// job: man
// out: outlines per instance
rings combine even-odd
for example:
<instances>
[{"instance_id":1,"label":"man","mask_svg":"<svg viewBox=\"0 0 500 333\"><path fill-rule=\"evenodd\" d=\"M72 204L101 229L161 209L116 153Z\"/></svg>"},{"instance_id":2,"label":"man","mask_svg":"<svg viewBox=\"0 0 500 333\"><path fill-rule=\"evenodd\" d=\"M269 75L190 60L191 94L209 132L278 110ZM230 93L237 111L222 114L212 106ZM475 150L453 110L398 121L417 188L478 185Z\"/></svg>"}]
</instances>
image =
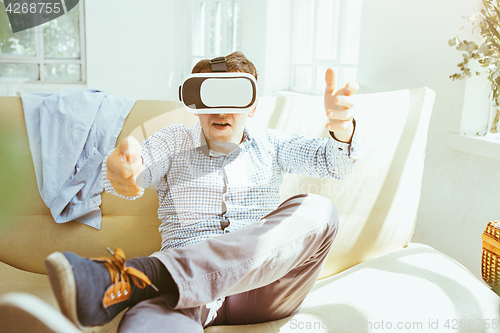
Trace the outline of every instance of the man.
<instances>
[{"instance_id":1,"label":"man","mask_svg":"<svg viewBox=\"0 0 500 333\"><path fill-rule=\"evenodd\" d=\"M328 199L315 195L298 195L278 203L283 174L292 172L318 177L334 176L341 179L352 170L357 160L358 145L350 95L357 91L356 84L351 84L335 92L333 71L329 68L326 73L325 108L331 137L311 139L270 129L254 132L245 126L246 119L254 114L255 108L248 113L222 114L199 114L199 122L191 129L181 125L173 125L163 128L141 144L130 138L125 140L108 156L104 170L106 190L128 199L140 197L145 187L155 184L160 202L158 214L161 221L162 249L149 257L126 260L124 254L118 249L111 259L89 260L70 253L54 253L46 259L46 267L57 299L64 314L79 327L103 325L128 306L118 332L157 332L161 329L174 332L195 332L211 325L251 324L279 319L294 314L315 283L338 229L338 215L335 207ZM258 77L254 65L239 51L225 57L227 72L246 72ZM193 73L211 72L211 62L203 59L193 69Z\"/></svg>"}]
</instances>

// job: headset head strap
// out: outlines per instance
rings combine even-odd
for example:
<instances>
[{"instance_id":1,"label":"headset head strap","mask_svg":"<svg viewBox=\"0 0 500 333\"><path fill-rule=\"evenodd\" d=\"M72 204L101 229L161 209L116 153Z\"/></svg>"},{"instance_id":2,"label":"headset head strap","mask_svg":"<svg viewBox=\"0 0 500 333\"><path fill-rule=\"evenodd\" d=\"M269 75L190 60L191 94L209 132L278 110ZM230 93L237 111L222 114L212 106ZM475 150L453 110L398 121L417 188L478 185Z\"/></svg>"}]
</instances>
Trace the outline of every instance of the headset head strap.
<instances>
[{"instance_id":1,"label":"headset head strap","mask_svg":"<svg viewBox=\"0 0 500 333\"><path fill-rule=\"evenodd\" d=\"M226 60L225 57L217 57L215 58L210 60L210 63L212 72L227 72L226 64Z\"/></svg>"}]
</instances>

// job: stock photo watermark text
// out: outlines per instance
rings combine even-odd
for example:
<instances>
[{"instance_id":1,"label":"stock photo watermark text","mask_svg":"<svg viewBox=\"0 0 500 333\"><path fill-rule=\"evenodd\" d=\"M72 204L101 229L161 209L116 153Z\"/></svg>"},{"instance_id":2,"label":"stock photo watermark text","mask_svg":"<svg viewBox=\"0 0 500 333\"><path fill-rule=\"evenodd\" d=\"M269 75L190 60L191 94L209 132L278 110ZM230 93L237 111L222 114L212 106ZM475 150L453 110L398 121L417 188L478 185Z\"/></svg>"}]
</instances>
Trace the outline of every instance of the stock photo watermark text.
<instances>
[{"instance_id":1,"label":"stock photo watermark text","mask_svg":"<svg viewBox=\"0 0 500 333\"><path fill-rule=\"evenodd\" d=\"M334 320L333 319L313 320L299 320L294 318L289 321L290 328L296 330L340 329L351 330L400 330L411 330L415 331L422 330L428 331L429 330L443 331L452 330L475 330L496 329L500 328L500 324L498 319L429 319L426 321L388 321L384 320L376 321L371 321L364 319Z\"/></svg>"}]
</instances>

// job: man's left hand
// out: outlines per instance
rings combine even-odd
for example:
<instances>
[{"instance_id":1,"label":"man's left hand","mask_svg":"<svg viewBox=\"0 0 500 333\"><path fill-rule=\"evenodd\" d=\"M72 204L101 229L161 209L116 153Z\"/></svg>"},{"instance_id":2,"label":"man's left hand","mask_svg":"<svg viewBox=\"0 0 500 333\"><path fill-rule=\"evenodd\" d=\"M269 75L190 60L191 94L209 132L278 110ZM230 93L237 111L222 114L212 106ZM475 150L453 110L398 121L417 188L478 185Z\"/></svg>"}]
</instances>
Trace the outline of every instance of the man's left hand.
<instances>
[{"instance_id":1,"label":"man's left hand","mask_svg":"<svg viewBox=\"0 0 500 333\"><path fill-rule=\"evenodd\" d=\"M335 75L333 69L328 68L325 74L326 90L325 88L324 103L325 109L329 122L325 127L331 132L333 132L336 139L343 142L350 142L354 129L353 119L354 115L353 102L351 97L349 97L358 91L359 87L358 83L349 83L341 89L335 91Z\"/></svg>"}]
</instances>

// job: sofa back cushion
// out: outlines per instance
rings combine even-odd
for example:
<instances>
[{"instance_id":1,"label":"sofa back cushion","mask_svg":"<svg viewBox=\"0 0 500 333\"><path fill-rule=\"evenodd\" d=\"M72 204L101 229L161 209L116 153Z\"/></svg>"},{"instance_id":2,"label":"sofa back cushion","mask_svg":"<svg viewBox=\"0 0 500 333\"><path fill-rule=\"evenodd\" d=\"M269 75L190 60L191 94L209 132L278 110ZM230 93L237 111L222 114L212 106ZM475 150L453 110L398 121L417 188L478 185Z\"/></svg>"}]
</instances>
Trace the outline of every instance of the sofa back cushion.
<instances>
[{"instance_id":1,"label":"sofa back cushion","mask_svg":"<svg viewBox=\"0 0 500 333\"><path fill-rule=\"evenodd\" d=\"M377 93L355 95L357 130L362 139L362 158L354 172L341 181L332 178L318 179L288 174L282 190L282 199L298 193L314 193L328 197L336 204L340 215L340 229L324 267L320 278L328 277L373 257L407 245L412 237L419 202L428 126L433 105L435 93L427 88ZM275 110L272 114L256 114L254 120L259 123L267 122L270 127L283 129L312 137L328 136L322 96L290 96L258 101L262 105Z\"/></svg>"}]
</instances>

